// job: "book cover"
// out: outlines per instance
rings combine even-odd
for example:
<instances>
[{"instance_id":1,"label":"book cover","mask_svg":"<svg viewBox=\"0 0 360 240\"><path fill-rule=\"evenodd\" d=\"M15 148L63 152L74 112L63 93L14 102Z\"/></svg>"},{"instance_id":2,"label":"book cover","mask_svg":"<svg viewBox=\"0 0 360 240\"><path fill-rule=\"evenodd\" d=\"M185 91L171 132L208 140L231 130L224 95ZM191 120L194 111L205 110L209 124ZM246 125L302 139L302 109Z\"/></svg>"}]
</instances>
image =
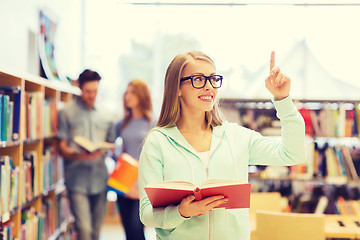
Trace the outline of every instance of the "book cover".
<instances>
[{"instance_id":1,"label":"book cover","mask_svg":"<svg viewBox=\"0 0 360 240\"><path fill-rule=\"evenodd\" d=\"M1 141L5 141L4 142L8 141L7 131L8 125L8 107L10 99L8 95L3 95L3 100L2 105L3 103L2 112L3 110L2 119L3 117L2 122L1 129L2 127L1 134Z\"/></svg>"},{"instance_id":2,"label":"book cover","mask_svg":"<svg viewBox=\"0 0 360 240\"><path fill-rule=\"evenodd\" d=\"M251 184L234 180L218 179L210 179L203 182L198 186L196 186L190 182L180 181L166 181L148 184L145 188L145 190L151 203L154 208L159 207L164 207L170 205L176 205L180 203L182 199L189 195L194 194L196 200L200 200L207 197L217 195L222 195L229 199L227 203L217 206L217 208L224 208L228 209L239 208L250 208L250 200Z\"/></svg>"},{"instance_id":3,"label":"book cover","mask_svg":"<svg viewBox=\"0 0 360 240\"><path fill-rule=\"evenodd\" d=\"M351 179L356 180L360 179L359 178L359 177L356 170L353 160L348 147L344 146L342 146L341 149L342 150L341 152L348 167L351 175Z\"/></svg>"},{"instance_id":4,"label":"book cover","mask_svg":"<svg viewBox=\"0 0 360 240\"><path fill-rule=\"evenodd\" d=\"M138 161L130 155L126 153L123 153L118 157L116 165L113 171L109 176L109 178L107 184L109 190L112 190L121 195L128 193L132 187L136 184L138 177Z\"/></svg>"},{"instance_id":5,"label":"book cover","mask_svg":"<svg viewBox=\"0 0 360 240\"><path fill-rule=\"evenodd\" d=\"M5 114L3 107L4 95L0 93L0 142L4 140L2 140L3 132L2 134L3 126L2 128L3 124L3 118L5 117L3 117Z\"/></svg>"},{"instance_id":6,"label":"book cover","mask_svg":"<svg viewBox=\"0 0 360 240\"><path fill-rule=\"evenodd\" d=\"M14 140L18 140L19 138L20 118L21 98L21 91L20 86L1 86L0 89L0 93L3 94L7 95L10 97L10 101L12 101L14 106L13 107L13 119L12 126L13 124L12 136L7 136L11 139Z\"/></svg>"},{"instance_id":7,"label":"book cover","mask_svg":"<svg viewBox=\"0 0 360 240\"><path fill-rule=\"evenodd\" d=\"M73 140L74 140L74 142L84 149L90 153L95 151L98 150L103 150L115 148L113 143L105 142L98 143L96 144L94 143L90 140L85 137L81 136L75 136Z\"/></svg>"}]
</instances>

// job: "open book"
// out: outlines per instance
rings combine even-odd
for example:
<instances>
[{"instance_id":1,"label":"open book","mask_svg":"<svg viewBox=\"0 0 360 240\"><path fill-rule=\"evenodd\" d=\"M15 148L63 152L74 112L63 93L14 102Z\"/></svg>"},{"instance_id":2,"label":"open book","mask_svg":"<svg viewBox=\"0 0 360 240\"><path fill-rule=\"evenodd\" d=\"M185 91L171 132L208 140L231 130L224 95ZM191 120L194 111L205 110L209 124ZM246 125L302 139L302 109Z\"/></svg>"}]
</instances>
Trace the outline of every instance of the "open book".
<instances>
[{"instance_id":1,"label":"open book","mask_svg":"<svg viewBox=\"0 0 360 240\"><path fill-rule=\"evenodd\" d=\"M250 208L250 200L251 184L242 182L236 180L218 179L210 179L203 182L198 186L186 181L165 181L153 183L149 183L145 188L148 197L153 207L164 207L170 205L178 205L184 197L192 194L195 196L195 200L200 200L207 197L217 195L222 195L228 199L227 203L218 206L217 208L225 208L229 209L234 208Z\"/></svg>"},{"instance_id":2,"label":"open book","mask_svg":"<svg viewBox=\"0 0 360 240\"><path fill-rule=\"evenodd\" d=\"M76 143L84 149L89 152L93 152L97 150L102 150L111 149L115 147L113 143L106 142L102 142L97 144L95 144L90 140L85 137L81 136L75 136L73 140Z\"/></svg>"}]
</instances>

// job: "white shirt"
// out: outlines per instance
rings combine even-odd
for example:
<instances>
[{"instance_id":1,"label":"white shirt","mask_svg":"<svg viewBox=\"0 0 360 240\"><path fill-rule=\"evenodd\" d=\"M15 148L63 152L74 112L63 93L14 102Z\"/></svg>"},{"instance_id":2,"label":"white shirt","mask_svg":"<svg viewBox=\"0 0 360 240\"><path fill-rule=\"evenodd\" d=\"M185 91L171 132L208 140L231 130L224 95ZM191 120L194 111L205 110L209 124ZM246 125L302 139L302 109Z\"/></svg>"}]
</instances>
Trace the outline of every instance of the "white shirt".
<instances>
[{"instance_id":1,"label":"white shirt","mask_svg":"<svg viewBox=\"0 0 360 240\"><path fill-rule=\"evenodd\" d=\"M210 155L210 151L207 151L203 152L197 152L199 157L202 161L203 162L205 167L207 168L209 160Z\"/></svg>"}]
</instances>

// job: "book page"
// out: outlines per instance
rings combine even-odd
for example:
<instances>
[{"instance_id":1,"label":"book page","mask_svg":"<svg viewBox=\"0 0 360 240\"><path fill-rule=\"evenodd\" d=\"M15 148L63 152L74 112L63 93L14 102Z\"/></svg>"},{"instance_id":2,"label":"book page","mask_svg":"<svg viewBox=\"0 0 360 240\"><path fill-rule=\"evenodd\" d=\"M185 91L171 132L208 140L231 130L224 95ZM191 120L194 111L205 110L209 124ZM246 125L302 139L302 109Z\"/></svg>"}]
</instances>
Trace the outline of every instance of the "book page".
<instances>
[{"instance_id":1,"label":"book page","mask_svg":"<svg viewBox=\"0 0 360 240\"><path fill-rule=\"evenodd\" d=\"M75 136L74 138L74 142L76 143L90 152L92 152L99 149L105 149L114 148L114 144L113 143L103 142L98 144L94 144L93 142L86 138L82 136Z\"/></svg>"},{"instance_id":2,"label":"book page","mask_svg":"<svg viewBox=\"0 0 360 240\"><path fill-rule=\"evenodd\" d=\"M221 186L235 185L240 184L244 184L245 182L237 180L225 179L208 179L200 183L198 187L201 188L207 188Z\"/></svg>"},{"instance_id":3,"label":"book page","mask_svg":"<svg viewBox=\"0 0 360 240\"><path fill-rule=\"evenodd\" d=\"M174 180L176 181L166 181L150 183L145 187L152 188L161 188L172 189L176 189L191 190L191 191L195 189L196 187L195 185L190 182L184 181L178 181Z\"/></svg>"},{"instance_id":4,"label":"book page","mask_svg":"<svg viewBox=\"0 0 360 240\"><path fill-rule=\"evenodd\" d=\"M97 149L107 149L114 148L114 144L113 143L105 142L101 142L103 143L96 144L95 147Z\"/></svg>"},{"instance_id":5,"label":"book page","mask_svg":"<svg viewBox=\"0 0 360 240\"><path fill-rule=\"evenodd\" d=\"M87 150L91 152L95 150L95 147L93 143L88 139L84 137L80 136L75 136L74 138L74 142L76 143Z\"/></svg>"}]
</instances>

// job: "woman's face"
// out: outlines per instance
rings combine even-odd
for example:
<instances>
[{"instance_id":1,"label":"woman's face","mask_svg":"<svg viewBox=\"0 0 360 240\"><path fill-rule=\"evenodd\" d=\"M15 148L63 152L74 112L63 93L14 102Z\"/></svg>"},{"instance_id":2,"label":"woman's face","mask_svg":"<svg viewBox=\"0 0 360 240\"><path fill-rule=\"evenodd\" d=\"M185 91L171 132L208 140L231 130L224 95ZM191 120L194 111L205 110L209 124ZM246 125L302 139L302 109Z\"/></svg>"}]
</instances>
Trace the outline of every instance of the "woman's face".
<instances>
[{"instance_id":1,"label":"woman's face","mask_svg":"<svg viewBox=\"0 0 360 240\"><path fill-rule=\"evenodd\" d=\"M139 106L139 99L135 92L134 87L131 85L129 85L126 90L124 98L125 104L126 107L131 109L135 108Z\"/></svg>"},{"instance_id":2,"label":"woman's face","mask_svg":"<svg viewBox=\"0 0 360 240\"><path fill-rule=\"evenodd\" d=\"M178 93L182 111L186 109L193 111L199 111L203 112L212 110L214 105L218 90L212 87L208 80L203 88L197 89L193 87L190 79L181 82L180 86L179 93ZM184 69L181 78L191 76L195 74L199 75L210 76L216 74L213 65L205 61L200 60L196 60L188 63Z\"/></svg>"}]
</instances>

